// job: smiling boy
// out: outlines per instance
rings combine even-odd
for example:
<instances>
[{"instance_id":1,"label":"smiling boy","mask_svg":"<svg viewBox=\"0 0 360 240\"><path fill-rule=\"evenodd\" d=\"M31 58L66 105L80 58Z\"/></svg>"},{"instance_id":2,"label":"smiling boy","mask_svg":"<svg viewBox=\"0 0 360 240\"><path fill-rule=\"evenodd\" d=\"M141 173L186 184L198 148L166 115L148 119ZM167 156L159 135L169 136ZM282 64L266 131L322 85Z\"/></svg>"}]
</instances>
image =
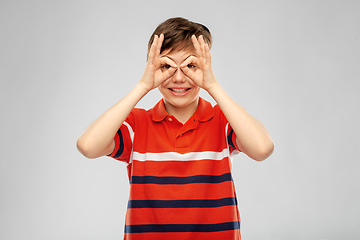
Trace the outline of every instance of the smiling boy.
<instances>
[{"instance_id":1,"label":"smiling boy","mask_svg":"<svg viewBox=\"0 0 360 240\"><path fill-rule=\"evenodd\" d=\"M124 239L241 239L240 230L240 217L238 209L234 184L231 174L231 157L241 151L257 161L262 161L272 154L274 146L267 129L234 101L229 96L221 87L212 70L210 49L212 42L210 31L202 24L192 22L182 18L171 18L159 25L149 40L148 58L144 73L137 85L126 96L93 122L77 141L78 150L87 158L95 158L106 155L127 163L127 167L130 184L129 202L125 222L125 232ZM136 103L150 91L155 88L159 89L163 97L151 110L135 109ZM210 103L199 97L200 88L207 91L218 104L213 107Z\"/></svg>"}]
</instances>

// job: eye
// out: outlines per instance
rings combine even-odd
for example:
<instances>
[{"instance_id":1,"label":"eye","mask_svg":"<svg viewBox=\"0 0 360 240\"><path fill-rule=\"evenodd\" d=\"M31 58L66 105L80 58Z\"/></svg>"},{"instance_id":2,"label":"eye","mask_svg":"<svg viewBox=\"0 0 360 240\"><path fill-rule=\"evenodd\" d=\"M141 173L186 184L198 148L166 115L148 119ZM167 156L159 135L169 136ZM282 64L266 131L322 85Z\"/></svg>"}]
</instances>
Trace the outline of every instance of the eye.
<instances>
[{"instance_id":1,"label":"eye","mask_svg":"<svg viewBox=\"0 0 360 240\"><path fill-rule=\"evenodd\" d=\"M187 67L190 68L196 68L196 65L192 64L188 64Z\"/></svg>"},{"instance_id":2,"label":"eye","mask_svg":"<svg viewBox=\"0 0 360 240\"><path fill-rule=\"evenodd\" d=\"M168 64L165 64L160 67L164 69L168 69L172 66Z\"/></svg>"}]
</instances>

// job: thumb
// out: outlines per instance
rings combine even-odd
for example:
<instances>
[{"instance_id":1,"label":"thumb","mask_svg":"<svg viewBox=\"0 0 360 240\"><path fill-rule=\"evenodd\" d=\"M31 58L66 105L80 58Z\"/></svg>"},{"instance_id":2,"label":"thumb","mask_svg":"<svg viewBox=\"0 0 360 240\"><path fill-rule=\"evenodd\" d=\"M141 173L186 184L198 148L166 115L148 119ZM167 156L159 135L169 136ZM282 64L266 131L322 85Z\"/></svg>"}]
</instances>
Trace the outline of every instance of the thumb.
<instances>
[{"instance_id":1,"label":"thumb","mask_svg":"<svg viewBox=\"0 0 360 240\"><path fill-rule=\"evenodd\" d=\"M197 68L198 58L194 56L191 56L185 60L180 66L180 67L184 74L191 78L193 77Z\"/></svg>"},{"instance_id":2,"label":"thumb","mask_svg":"<svg viewBox=\"0 0 360 240\"><path fill-rule=\"evenodd\" d=\"M160 63L162 67L169 69L170 68L177 68L177 64L174 61L167 57L161 57L159 60Z\"/></svg>"}]
</instances>

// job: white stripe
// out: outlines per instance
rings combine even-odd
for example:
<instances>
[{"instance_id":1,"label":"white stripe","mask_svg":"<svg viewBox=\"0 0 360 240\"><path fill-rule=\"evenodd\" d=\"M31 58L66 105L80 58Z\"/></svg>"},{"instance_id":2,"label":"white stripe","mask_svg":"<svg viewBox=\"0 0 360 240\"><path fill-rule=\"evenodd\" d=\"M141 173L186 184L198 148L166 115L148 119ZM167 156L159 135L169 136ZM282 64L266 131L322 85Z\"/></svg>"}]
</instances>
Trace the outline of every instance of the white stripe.
<instances>
[{"instance_id":1,"label":"white stripe","mask_svg":"<svg viewBox=\"0 0 360 240\"><path fill-rule=\"evenodd\" d=\"M132 148L130 157L129 162L128 164L132 163L133 155L133 150L134 136L134 132L132 128L128 123L124 121L123 123L128 129L132 144Z\"/></svg>"},{"instance_id":2,"label":"white stripe","mask_svg":"<svg viewBox=\"0 0 360 240\"><path fill-rule=\"evenodd\" d=\"M228 136L227 132L228 132L229 123L227 123L225 127L225 135L227 146L228 150L229 149Z\"/></svg>"},{"instance_id":3,"label":"white stripe","mask_svg":"<svg viewBox=\"0 0 360 240\"><path fill-rule=\"evenodd\" d=\"M221 160L229 156L229 151L226 147L223 151L219 152L208 151L200 152L193 152L182 154L175 152L153 153L146 153L144 154L136 152L133 152L133 160L142 161L185 161L206 160Z\"/></svg>"},{"instance_id":4,"label":"white stripe","mask_svg":"<svg viewBox=\"0 0 360 240\"><path fill-rule=\"evenodd\" d=\"M131 138L132 143L134 139L134 132L131 126L126 122L122 123L127 127Z\"/></svg>"}]
</instances>

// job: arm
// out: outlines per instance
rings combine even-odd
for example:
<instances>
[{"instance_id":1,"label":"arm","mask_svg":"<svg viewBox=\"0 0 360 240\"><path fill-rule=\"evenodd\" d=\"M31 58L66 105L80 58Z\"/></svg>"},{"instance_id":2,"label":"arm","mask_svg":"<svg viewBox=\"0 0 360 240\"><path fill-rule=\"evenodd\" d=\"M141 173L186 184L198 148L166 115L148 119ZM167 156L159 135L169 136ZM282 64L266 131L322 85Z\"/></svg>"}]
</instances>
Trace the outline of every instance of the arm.
<instances>
[{"instance_id":1,"label":"arm","mask_svg":"<svg viewBox=\"0 0 360 240\"><path fill-rule=\"evenodd\" d=\"M253 117L248 113L232 99L230 97L221 87L217 81L213 72L211 64L211 60L210 49L201 36L197 40L194 35L192 39L197 56L188 58L181 66L183 72L197 84L208 92L218 104L234 131L237 137L236 139L236 143L240 150L252 158L258 161L264 160L272 154L274 148L274 145L269 133L262 123ZM186 68L189 63L195 64L196 68L192 69Z\"/></svg>"},{"instance_id":2,"label":"arm","mask_svg":"<svg viewBox=\"0 0 360 240\"><path fill-rule=\"evenodd\" d=\"M155 36L154 41L150 49L148 59L144 73L141 79L132 91L131 91L121 100L109 109L91 124L80 137L77 141L78 150L85 156L89 158L95 158L109 154L113 151L115 146L114 137L116 133L132 110L140 100L144 96L151 90L155 88L167 79L173 75L176 69L176 64L168 58L159 58L160 51L164 36L160 34L160 37ZM166 68L162 67L164 65L171 66Z\"/></svg>"},{"instance_id":3,"label":"arm","mask_svg":"<svg viewBox=\"0 0 360 240\"><path fill-rule=\"evenodd\" d=\"M258 161L264 160L271 155L273 151L274 145L271 138L269 133L263 124L248 113L232 99L230 97L221 87L218 83L208 90L209 93L214 99L218 104L231 126L236 134L236 143L240 150L246 154L250 157Z\"/></svg>"},{"instance_id":4,"label":"arm","mask_svg":"<svg viewBox=\"0 0 360 240\"><path fill-rule=\"evenodd\" d=\"M115 144L114 137L117 131L130 113L137 103L146 93L145 89L138 83L133 90L126 95L123 99L118 102L104 113L92 123L90 125L80 137L77 141L77 147L80 152L86 157L91 158L95 158L103 156L111 153L115 149Z\"/></svg>"}]
</instances>

